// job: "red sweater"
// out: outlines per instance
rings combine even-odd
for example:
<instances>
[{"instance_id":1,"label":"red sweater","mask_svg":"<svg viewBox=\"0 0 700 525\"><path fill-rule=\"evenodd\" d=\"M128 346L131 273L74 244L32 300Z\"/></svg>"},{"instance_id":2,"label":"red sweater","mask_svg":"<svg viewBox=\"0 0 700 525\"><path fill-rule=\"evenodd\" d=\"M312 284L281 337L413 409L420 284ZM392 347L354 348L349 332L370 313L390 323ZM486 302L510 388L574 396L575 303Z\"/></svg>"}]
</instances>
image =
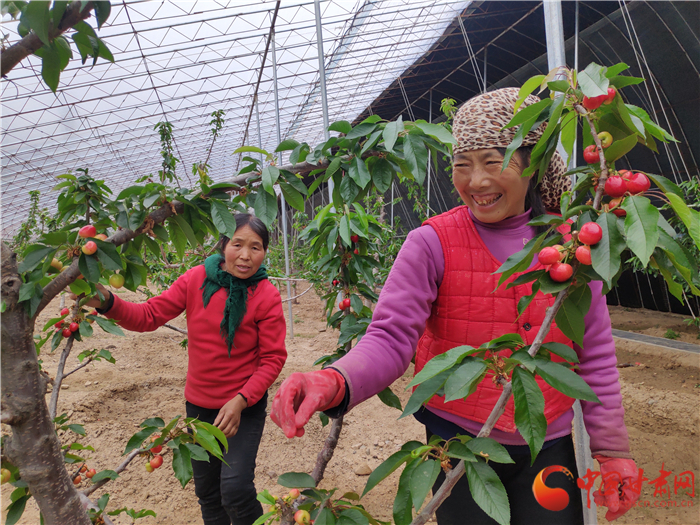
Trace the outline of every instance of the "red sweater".
<instances>
[{"instance_id":1,"label":"red sweater","mask_svg":"<svg viewBox=\"0 0 700 525\"><path fill-rule=\"evenodd\" d=\"M119 325L129 330L141 332L152 331L186 311L187 320L189 361L185 391L185 398L194 405L217 410L239 393L245 397L249 407L259 401L281 372L287 356L285 345L286 326L279 292L267 279L260 281L253 293L249 293L246 313L235 335L229 359L227 345L220 333L220 326L227 297L226 289L219 289L212 297L206 309L203 306L201 287L206 276L204 265L199 265L187 271L168 290L142 304L129 303L114 296L114 304L106 315L117 320Z\"/></svg>"}]
</instances>

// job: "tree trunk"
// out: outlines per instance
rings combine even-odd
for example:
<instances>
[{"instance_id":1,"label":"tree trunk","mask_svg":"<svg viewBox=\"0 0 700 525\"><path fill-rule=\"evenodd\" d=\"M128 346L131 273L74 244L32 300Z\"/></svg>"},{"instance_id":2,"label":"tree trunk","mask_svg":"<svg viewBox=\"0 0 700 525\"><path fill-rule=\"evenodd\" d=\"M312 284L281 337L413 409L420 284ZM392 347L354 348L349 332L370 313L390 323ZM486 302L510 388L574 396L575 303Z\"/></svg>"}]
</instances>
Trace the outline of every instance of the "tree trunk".
<instances>
[{"instance_id":1,"label":"tree trunk","mask_svg":"<svg viewBox=\"0 0 700 525\"><path fill-rule=\"evenodd\" d=\"M18 304L19 291L21 279L17 271L16 255L3 242L2 247L2 299L6 305L6 311L2 315L1 331L2 383L2 422L11 426L12 434L4 443L4 451L8 460L18 468L31 493L36 499L46 525L90 525L85 509L64 465L60 444L49 415L45 400L47 380L40 371L33 339L34 321L30 320L24 304Z\"/></svg>"}]
</instances>

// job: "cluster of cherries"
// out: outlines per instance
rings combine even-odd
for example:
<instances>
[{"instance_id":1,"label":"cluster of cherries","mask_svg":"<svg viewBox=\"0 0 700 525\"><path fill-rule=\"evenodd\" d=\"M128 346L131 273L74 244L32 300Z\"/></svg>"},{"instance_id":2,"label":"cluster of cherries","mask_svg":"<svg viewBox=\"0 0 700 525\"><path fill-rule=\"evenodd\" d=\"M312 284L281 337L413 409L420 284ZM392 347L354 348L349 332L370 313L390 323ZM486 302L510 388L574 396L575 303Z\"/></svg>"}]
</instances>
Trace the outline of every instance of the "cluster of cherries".
<instances>
[{"instance_id":1,"label":"cluster of cherries","mask_svg":"<svg viewBox=\"0 0 700 525\"><path fill-rule=\"evenodd\" d=\"M562 262L566 257L567 249L560 245L554 245L556 246L546 247L541 250L538 255L538 259L548 272L552 280L556 282L564 282L570 279L573 274L573 269L571 265L566 262ZM602 238L603 233L601 226L594 222L588 222L582 226L577 235L577 239L582 244L576 248L575 255L576 259L582 264L587 265L591 265L592 263L590 246L597 244Z\"/></svg>"},{"instance_id":2,"label":"cluster of cherries","mask_svg":"<svg viewBox=\"0 0 700 525\"><path fill-rule=\"evenodd\" d=\"M107 240L107 235L102 233L98 235L95 226L91 225L86 225L79 230L78 235L82 238L94 238L102 240ZM82 252L87 255L93 255L97 250L97 244L93 241L87 241L82 247Z\"/></svg>"},{"instance_id":3,"label":"cluster of cherries","mask_svg":"<svg viewBox=\"0 0 700 525\"><path fill-rule=\"evenodd\" d=\"M351 236L351 241L356 244L359 242L359 235L355 235L357 234ZM359 248L355 248L353 253L356 255L359 255Z\"/></svg>"},{"instance_id":4,"label":"cluster of cherries","mask_svg":"<svg viewBox=\"0 0 700 525\"><path fill-rule=\"evenodd\" d=\"M164 460L162 455L158 455L162 450L163 448L161 444L153 446L148 451L153 454L153 457L146 463L145 468L148 473L152 472L156 469L162 466ZM158 438L158 436L151 436L151 443L155 442Z\"/></svg>"},{"instance_id":5,"label":"cluster of cherries","mask_svg":"<svg viewBox=\"0 0 700 525\"><path fill-rule=\"evenodd\" d=\"M96 475L96 471L94 468L90 469L85 465L83 465L80 470L78 475L72 480L75 485L79 485L82 481L82 475L84 474L86 478L90 479Z\"/></svg>"},{"instance_id":6,"label":"cluster of cherries","mask_svg":"<svg viewBox=\"0 0 700 525\"><path fill-rule=\"evenodd\" d=\"M75 332L79 330L80 325L79 325L82 320L81 318L74 318L74 320L69 322L66 320L62 320L55 323L56 332L61 331L64 338L68 338ZM68 308L64 308L60 311L60 315L63 316L68 315L70 311ZM89 314L94 316L98 315L98 311L94 310ZM86 320L91 324L94 322L91 318Z\"/></svg>"},{"instance_id":7,"label":"cluster of cherries","mask_svg":"<svg viewBox=\"0 0 700 525\"><path fill-rule=\"evenodd\" d=\"M340 310L345 310L351 307L351 302L350 298L346 298L341 301L340 300L339 306ZM333 279L332 283L334 287L340 285L342 285L342 282L337 279Z\"/></svg>"},{"instance_id":8,"label":"cluster of cherries","mask_svg":"<svg viewBox=\"0 0 700 525\"><path fill-rule=\"evenodd\" d=\"M644 173L636 173L626 170L618 170L617 175L613 175L607 178L604 187L605 194L611 197L607 208L620 218L626 216L626 211L620 207L623 202L626 194L637 195L646 192L650 187L650 180Z\"/></svg>"}]
</instances>

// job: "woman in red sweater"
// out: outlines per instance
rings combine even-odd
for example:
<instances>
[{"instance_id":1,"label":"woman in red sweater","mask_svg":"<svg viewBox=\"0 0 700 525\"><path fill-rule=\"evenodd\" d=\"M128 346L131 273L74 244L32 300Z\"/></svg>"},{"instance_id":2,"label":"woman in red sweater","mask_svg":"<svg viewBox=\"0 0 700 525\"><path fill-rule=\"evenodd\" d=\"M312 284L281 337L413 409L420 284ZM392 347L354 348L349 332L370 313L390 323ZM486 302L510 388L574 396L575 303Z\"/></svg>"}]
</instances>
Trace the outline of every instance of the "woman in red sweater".
<instances>
[{"instance_id":1,"label":"woman in red sweater","mask_svg":"<svg viewBox=\"0 0 700 525\"><path fill-rule=\"evenodd\" d=\"M99 285L105 300L94 297L88 303L104 315L117 320L122 327L138 332L152 331L186 311L189 360L185 393L187 415L218 426L228 438L228 451L224 456L225 464L210 455L210 462L192 461L195 487L205 525L250 525L263 514L254 485L255 461L266 418L267 390L277 378L286 360L285 338L286 326L279 291L269 282L263 262L269 241L268 231L261 220L248 214L236 214L237 227L233 239L222 236L218 245L219 253L211 256L204 263L189 270L161 295L140 304L126 302Z\"/></svg>"}]
</instances>

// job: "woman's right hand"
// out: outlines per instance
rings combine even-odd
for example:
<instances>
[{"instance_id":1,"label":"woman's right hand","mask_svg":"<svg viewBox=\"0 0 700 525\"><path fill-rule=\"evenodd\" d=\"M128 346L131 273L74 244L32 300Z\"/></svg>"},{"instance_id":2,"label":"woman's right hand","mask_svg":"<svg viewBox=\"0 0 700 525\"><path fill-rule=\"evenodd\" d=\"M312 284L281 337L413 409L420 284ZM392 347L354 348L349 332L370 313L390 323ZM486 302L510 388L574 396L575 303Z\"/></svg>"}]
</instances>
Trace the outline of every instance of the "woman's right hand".
<instances>
[{"instance_id":1,"label":"woman's right hand","mask_svg":"<svg viewBox=\"0 0 700 525\"><path fill-rule=\"evenodd\" d=\"M111 296L111 292L102 285L98 283L96 285L97 290L101 293L105 300L100 299L99 294L92 297L83 305L94 308L100 308L107 303ZM77 298L75 294L71 293L68 295L69 299L76 300Z\"/></svg>"},{"instance_id":2,"label":"woman's right hand","mask_svg":"<svg viewBox=\"0 0 700 525\"><path fill-rule=\"evenodd\" d=\"M346 386L344 377L334 369L324 369L324 370L302 373L293 373L281 385L274 398L270 416L273 422L279 426L288 438L304 436L304 427L315 412L323 411L336 406L341 403L345 395Z\"/></svg>"}]
</instances>

